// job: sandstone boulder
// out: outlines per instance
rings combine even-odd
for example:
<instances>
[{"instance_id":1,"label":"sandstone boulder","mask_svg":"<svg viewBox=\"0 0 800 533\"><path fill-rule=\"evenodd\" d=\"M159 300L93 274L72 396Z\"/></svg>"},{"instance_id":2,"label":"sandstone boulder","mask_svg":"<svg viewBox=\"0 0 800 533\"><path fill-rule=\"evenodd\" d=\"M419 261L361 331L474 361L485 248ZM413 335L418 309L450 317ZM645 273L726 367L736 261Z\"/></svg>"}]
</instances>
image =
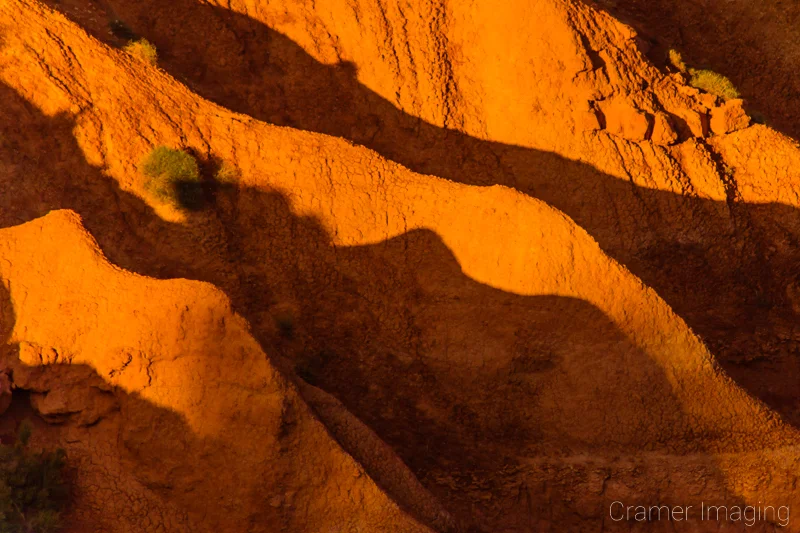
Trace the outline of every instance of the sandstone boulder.
<instances>
[{"instance_id":1,"label":"sandstone boulder","mask_svg":"<svg viewBox=\"0 0 800 533\"><path fill-rule=\"evenodd\" d=\"M113 394L109 391L104 391L96 387L82 387L69 384L65 386L57 386L45 392L33 392L30 396L32 407L45 421L56 424L71 421L80 426L88 426L95 423L117 408L117 403Z\"/></svg>"},{"instance_id":2,"label":"sandstone boulder","mask_svg":"<svg viewBox=\"0 0 800 533\"><path fill-rule=\"evenodd\" d=\"M652 117L651 117L631 104L621 99L601 102L600 107L605 119L605 128L610 134L637 142L646 140L649 136Z\"/></svg>"},{"instance_id":3,"label":"sandstone boulder","mask_svg":"<svg viewBox=\"0 0 800 533\"><path fill-rule=\"evenodd\" d=\"M708 109L712 109L715 108L719 99L716 95L709 93L701 92L697 95L697 99Z\"/></svg>"},{"instance_id":4,"label":"sandstone boulder","mask_svg":"<svg viewBox=\"0 0 800 533\"><path fill-rule=\"evenodd\" d=\"M746 128L750 125L750 118L745 111L743 107L742 99L728 100L724 105L714 108L711 113L711 129L714 134L718 135L722 135Z\"/></svg>"},{"instance_id":5,"label":"sandstone boulder","mask_svg":"<svg viewBox=\"0 0 800 533\"><path fill-rule=\"evenodd\" d=\"M601 124L596 111L587 103L583 106L577 108L574 113L574 118L577 131L595 131L601 129Z\"/></svg>"},{"instance_id":6,"label":"sandstone boulder","mask_svg":"<svg viewBox=\"0 0 800 533\"><path fill-rule=\"evenodd\" d=\"M688 134L697 138L704 138L708 136L709 128L709 118L707 113L703 113L691 110L687 110L682 113L681 118L685 121L685 125L684 129L688 129Z\"/></svg>"},{"instance_id":7,"label":"sandstone boulder","mask_svg":"<svg viewBox=\"0 0 800 533\"><path fill-rule=\"evenodd\" d=\"M669 145L673 144L678 140L678 136L668 116L662 113L657 113L655 117L651 140L657 144L662 145Z\"/></svg>"}]
</instances>

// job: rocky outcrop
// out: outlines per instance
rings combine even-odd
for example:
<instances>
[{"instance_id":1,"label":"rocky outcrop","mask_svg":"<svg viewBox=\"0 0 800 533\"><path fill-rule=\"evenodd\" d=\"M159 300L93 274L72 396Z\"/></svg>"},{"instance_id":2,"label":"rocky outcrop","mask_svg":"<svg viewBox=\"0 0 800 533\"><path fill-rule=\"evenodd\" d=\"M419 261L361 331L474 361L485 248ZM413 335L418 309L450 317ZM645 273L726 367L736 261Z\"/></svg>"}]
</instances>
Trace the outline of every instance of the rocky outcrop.
<instances>
[{"instance_id":1,"label":"rocky outcrop","mask_svg":"<svg viewBox=\"0 0 800 533\"><path fill-rule=\"evenodd\" d=\"M60 444L78 472L75 491L82 496L71 513L72 530L145 531L235 531L245 522L255 531L275 531L275 523L290 531L319 531L329 526L369 529L375 524L390 530L424 532L431 530L401 510L333 439L301 399L292 383L279 373L249 333L247 324L231 310L227 297L208 284L184 280L160 281L126 273L106 262L74 213L59 211L21 226L0 230L0 279L8 285L15 318L10 337L20 355L0 361L12 369L17 389L30 391L32 408L44 420L60 429Z\"/></svg>"},{"instance_id":2,"label":"rocky outcrop","mask_svg":"<svg viewBox=\"0 0 800 533\"><path fill-rule=\"evenodd\" d=\"M235 531L245 523L253 531L535 531L627 528L604 519L607 500L652 495L684 505L714 499L797 502L792 402L796 381L772 373L769 382L719 368L742 352L761 355L760 337L783 335L789 371L794 312L784 297L796 266L798 148L762 126L709 137L709 114L720 104L649 64L632 29L580 2L553 0L538 2L286 3L237 0L222 2L58 2L59 14L32 0L0 3L0 102L6 119L0 125L0 274L4 322L0 336L38 413L48 421L79 472L74 531ZM237 168L235 184L208 188L206 209L187 213L150 204L137 168L143 155L160 143L196 153L210 179L223 160ZM160 69L127 57L106 24L119 17L162 49Z\"/></svg>"},{"instance_id":3,"label":"rocky outcrop","mask_svg":"<svg viewBox=\"0 0 800 533\"><path fill-rule=\"evenodd\" d=\"M730 133L746 128L750 125L750 118L745 111L743 107L743 101L737 99L726 101L722 106L716 107L712 110L710 124L713 134L722 135Z\"/></svg>"},{"instance_id":4,"label":"rocky outcrop","mask_svg":"<svg viewBox=\"0 0 800 533\"><path fill-rule=\"evenodd\" d=\"M652 130L652 118L629 103L619 99L600 102L600 108L603 114L605 125L605 129L611 134L635 142L640 142L644 141L650 137ZM663 131L659 131L661 137L665 136ZM663 121L660 126L660 130L663 129Z\"/></svg>"},{"instance_id":5,"label":"rocky outcrop","mask_svg":"<svg viewBox=\"0 0 800 533\"><path fill-rule=\"evenodd\" d=\"M655 115L651 139L655 143L662 146L671 145L678 141L679 137L673 125L673 121L664 113L658 113Z\"/></svg>"}]
</instances>

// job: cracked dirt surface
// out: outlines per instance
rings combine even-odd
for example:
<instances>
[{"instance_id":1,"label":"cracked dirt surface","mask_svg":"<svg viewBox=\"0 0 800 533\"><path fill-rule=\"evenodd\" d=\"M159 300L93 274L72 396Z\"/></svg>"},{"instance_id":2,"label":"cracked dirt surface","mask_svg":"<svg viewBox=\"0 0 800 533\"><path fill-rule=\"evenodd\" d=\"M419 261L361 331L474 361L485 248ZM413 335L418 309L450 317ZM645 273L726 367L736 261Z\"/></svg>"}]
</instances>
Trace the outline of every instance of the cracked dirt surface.
<instances>
[{"instance_id":1,"label":"cracked dirt surface","mask_svg":"<svg viewBox=\"0 0 800 533\"><path fill-rule=\"evenodd\" d=\"M608 520L604 507L614 499L637 498L691 504L695 500L797 500L797 421L795 350L798 154L795 142L761 125L711 137L708 116L723 104L648 63L633 30L579 2L496 3L270 2L51 2L12 0L0 5L0 102L6 120L0 126L0 259L5 349L17 388L29 391L31 408L53 423L45 436L67 446L79 473L74 532L93 526L110 531L608 531L625 529ZM155 143L190 148L207 168L228 160L240 171L238 186L210 191L207 210L186 214L147 202L136 164ZM117 17L160 47L162 72L121 53L107 23ZM279 325L287 313L293 322L290 336ZM689 522L686 532L712 525Z\"/></svg>"},{"instance_id":2,"label":"cracked dirt surface","mask_svg":"<svg viewBox=\"0 0 800 533\"><path fill-rule=\"evenodd\" d=\"M363 145L415 171L473 185L503 184L542 200L566 213L598 241L605 251L656 290L707 341L722 363L745 387L795 423L800 418L793 392L797 343L793 331L796 251L787 243L796 242L795 192L791 177L794 143L759 125L710 138L710 117L723 103L686 85L677 75L666 76L640 53L648 43L627 27L579 2L539 2L531 6L506 3L504 7L420 2L407 6L374 2L310 3L230 2L221 7L211 3L100 2L88 13L83 1L59 3L60 8L109 45L121 44L107 29L107 18L119 17L160 47L162 67L201 95L228 108L268 122L341 137ZM770 352L769 362L757 355Z\"/></svg>"},{"instance_id":3,"label":"cracked dirt surface","mask_svg":"<svg viewBox=\"0 0 800 533\"><path fill-rule=\"evenodd\" d=\"M78 504L73 517L75 531L236 531L244 524L252 531L319 531L326 527L430 531L403 512L336 443L298 395L296 388L274 368L224 295L208 284L183 280L159 281L129 274L107 263L72 211L58 211L32 222L4 231L2 239L4 297L4 320L14 320L8 348L17 353L10 360L14 385L31 393L31 406L48 421L63 424L59 441L77 461ZM329 499L337 502L336 509L321 510ZM86 316L80 326L74 318Z\"/></svg>"}]
</instances>

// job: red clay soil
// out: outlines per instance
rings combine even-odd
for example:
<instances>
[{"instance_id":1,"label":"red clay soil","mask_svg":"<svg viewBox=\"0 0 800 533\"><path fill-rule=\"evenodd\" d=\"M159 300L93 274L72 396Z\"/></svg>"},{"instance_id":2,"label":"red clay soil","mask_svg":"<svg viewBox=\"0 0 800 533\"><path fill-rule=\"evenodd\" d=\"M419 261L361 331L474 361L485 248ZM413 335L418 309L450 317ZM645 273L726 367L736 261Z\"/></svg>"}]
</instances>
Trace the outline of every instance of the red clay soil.
<instances>
[{"instance_id":1,"label":"red clay soil","mask_svg":"<svg viewBox=\"0 0 800 533\"><path fill-rule=\"evenodd\" d=\"M771 129L735 119L742 102L724 103L649 63L634 30L577 1L382 4L375 1L316 3L225 2L225 7L187 0L118 2L8 0L0 6L0 192L1 362L13 370L14 397L24 392L43 423L40 442L65 446L78 474L68 531L629 531L632 523L609 520L608 505L616 500L698 506L702 503L797 505L798 421L796 348L798 199L800 152L792 141ZM206 182L204 208L190 212L159 203L147 194L138 164L153 145L184 147L199 159ZM158 68L124 53L117 19L160 49ZM735 531L740 525L696 520L649 523L646 531ZM230 184L209 181L224 162L237 170Z\"/></svg>"},{"instance_id":2,"label":"red clay soil","mask_svg":"<svg viewBox=\"0 0 800 533\"><path fill-rule=\"evenodd\" d=\"M370 148L412 170L472 185L500 184L512 187L558 208L587 230L607 252L656 290L705 339L724 366L741 384L797 425L800 415L794 389L798 374L792 293L797 249L781 245L796 231L794 190L776 173L790 167L776 158L767 165L735 168L718 156L723 144L749 156L753 148L736 133L711 138L712 116L724 115L724 103L689 87L679 75L665 77L663 56L655 66L641 55L649 42L613 19L578 2L504 3L504 7L420 2L411 9L366 2L357 8L298 2L287 6L256 2L226 2L224 7L187 0L172 2L105 2L86 6L82 0L63 1L57 6L102 41L117 47L126 42L109 32L109 20L122 19L133 33L153 41L161 51L160 65L197 93L228 108L268 122L341 137ZM788 143L770 131L741 134L757 138L765 153L781 152ZM747 194L748 183L787 184L764 195ZM746 117L734 129L748 126ZM788 79L777 73L767 79Z\"/></svg>"}]
</instances>

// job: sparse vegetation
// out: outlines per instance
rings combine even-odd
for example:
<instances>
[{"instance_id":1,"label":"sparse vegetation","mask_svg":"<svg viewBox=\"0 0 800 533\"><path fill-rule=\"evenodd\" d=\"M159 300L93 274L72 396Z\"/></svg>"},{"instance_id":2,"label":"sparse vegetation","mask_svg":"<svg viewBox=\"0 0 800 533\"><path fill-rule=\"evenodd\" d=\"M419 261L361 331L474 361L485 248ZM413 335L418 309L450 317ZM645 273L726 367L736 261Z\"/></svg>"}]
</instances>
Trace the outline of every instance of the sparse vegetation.
<instances>
[{"instance_id":1,"label":"sparse vegetation","mask_svg":"<svg viewBox=\"0 0 800 533\"><path fill-rule=\"evenodd\" d=\"M739 98L740 94L733 84L727 77L710 70L701 70L689 69L691 77L689 83L694 87L708 92L722 98L729 99Z\"/></svg>"},{"instance_id":2,"label":"sparse vegetation","mask_svg":"<svg viewBox=\"0 0 800 533\"><path fill-rule=\"evenodd\" d=\"M43 451L36 453L30 451L27 447L31 432L30 425L24 423L20 428L16 443L12 445L0 445L0 533L52 533L60 529L60 516L69 495L68 487L63 477L63 470L65 466L65 453L60 448L54 452Z\"/></svg>"},{"instance_id":3,"label":"sparse vegetation","mask_svg":"<svg viewBox=\"0 0 800 533\"><path fill-rule=\"evenodd\" d=\"M232 164L224 160L220 165L214 176L216 182L223 185L230 185L237 182L239 175L238 169Z\"/></svg>"},{"instance_id":4,"label":"sparse vegetation","mask_svg":"<svg viewBox=\"0 0 800 533\"><path fill-rule=\"evenodd\" d=\"M687 70L687 66L683 60L682 56L678 51L674 49L670 49L668 53L668 58L671 65L680 72L685 73Z\"/></svg>"},{"instance_id":5,"label":"sparse vegetation","mask_svg":"<svg viewBox=\"0 0 800 533\"><path fill-rule=\"evenodd\" d=\"M124 48L124 50L133 56L143 61L152 65L156 65L158 57L156 47L146 39L142 38L128 43Z\"/></svg>"},{"instance_id":6,"label":"sparse vegetation","mask_svg":"<svg viewBox=\"0 0 800 533\"><path fill-rule=\"evenodd\" d=\"M703 69L695 69L687 66L683 59L681 53L674 49L668 50L668 60L670 65L679 72L690 75L689 84L696 88L725 99L734 99L740 97L740 93L728 78L711 70Z\"/></svg>"},{"instance_id":7,"label":"sparse vegetation","mask_svg":"<svg viewBox=\"0 0 800 533\"><path fill-rule=\"evenodd\" d=\"M199 168L197 161L192 155L182 150L174 149L164 146L158 146L151 151L141 163L141 171L147 179L145 183L145 188L153 197L162 202L186 209L197 209L202 206L203 194Z\"/></svg>"}]
</instances>

